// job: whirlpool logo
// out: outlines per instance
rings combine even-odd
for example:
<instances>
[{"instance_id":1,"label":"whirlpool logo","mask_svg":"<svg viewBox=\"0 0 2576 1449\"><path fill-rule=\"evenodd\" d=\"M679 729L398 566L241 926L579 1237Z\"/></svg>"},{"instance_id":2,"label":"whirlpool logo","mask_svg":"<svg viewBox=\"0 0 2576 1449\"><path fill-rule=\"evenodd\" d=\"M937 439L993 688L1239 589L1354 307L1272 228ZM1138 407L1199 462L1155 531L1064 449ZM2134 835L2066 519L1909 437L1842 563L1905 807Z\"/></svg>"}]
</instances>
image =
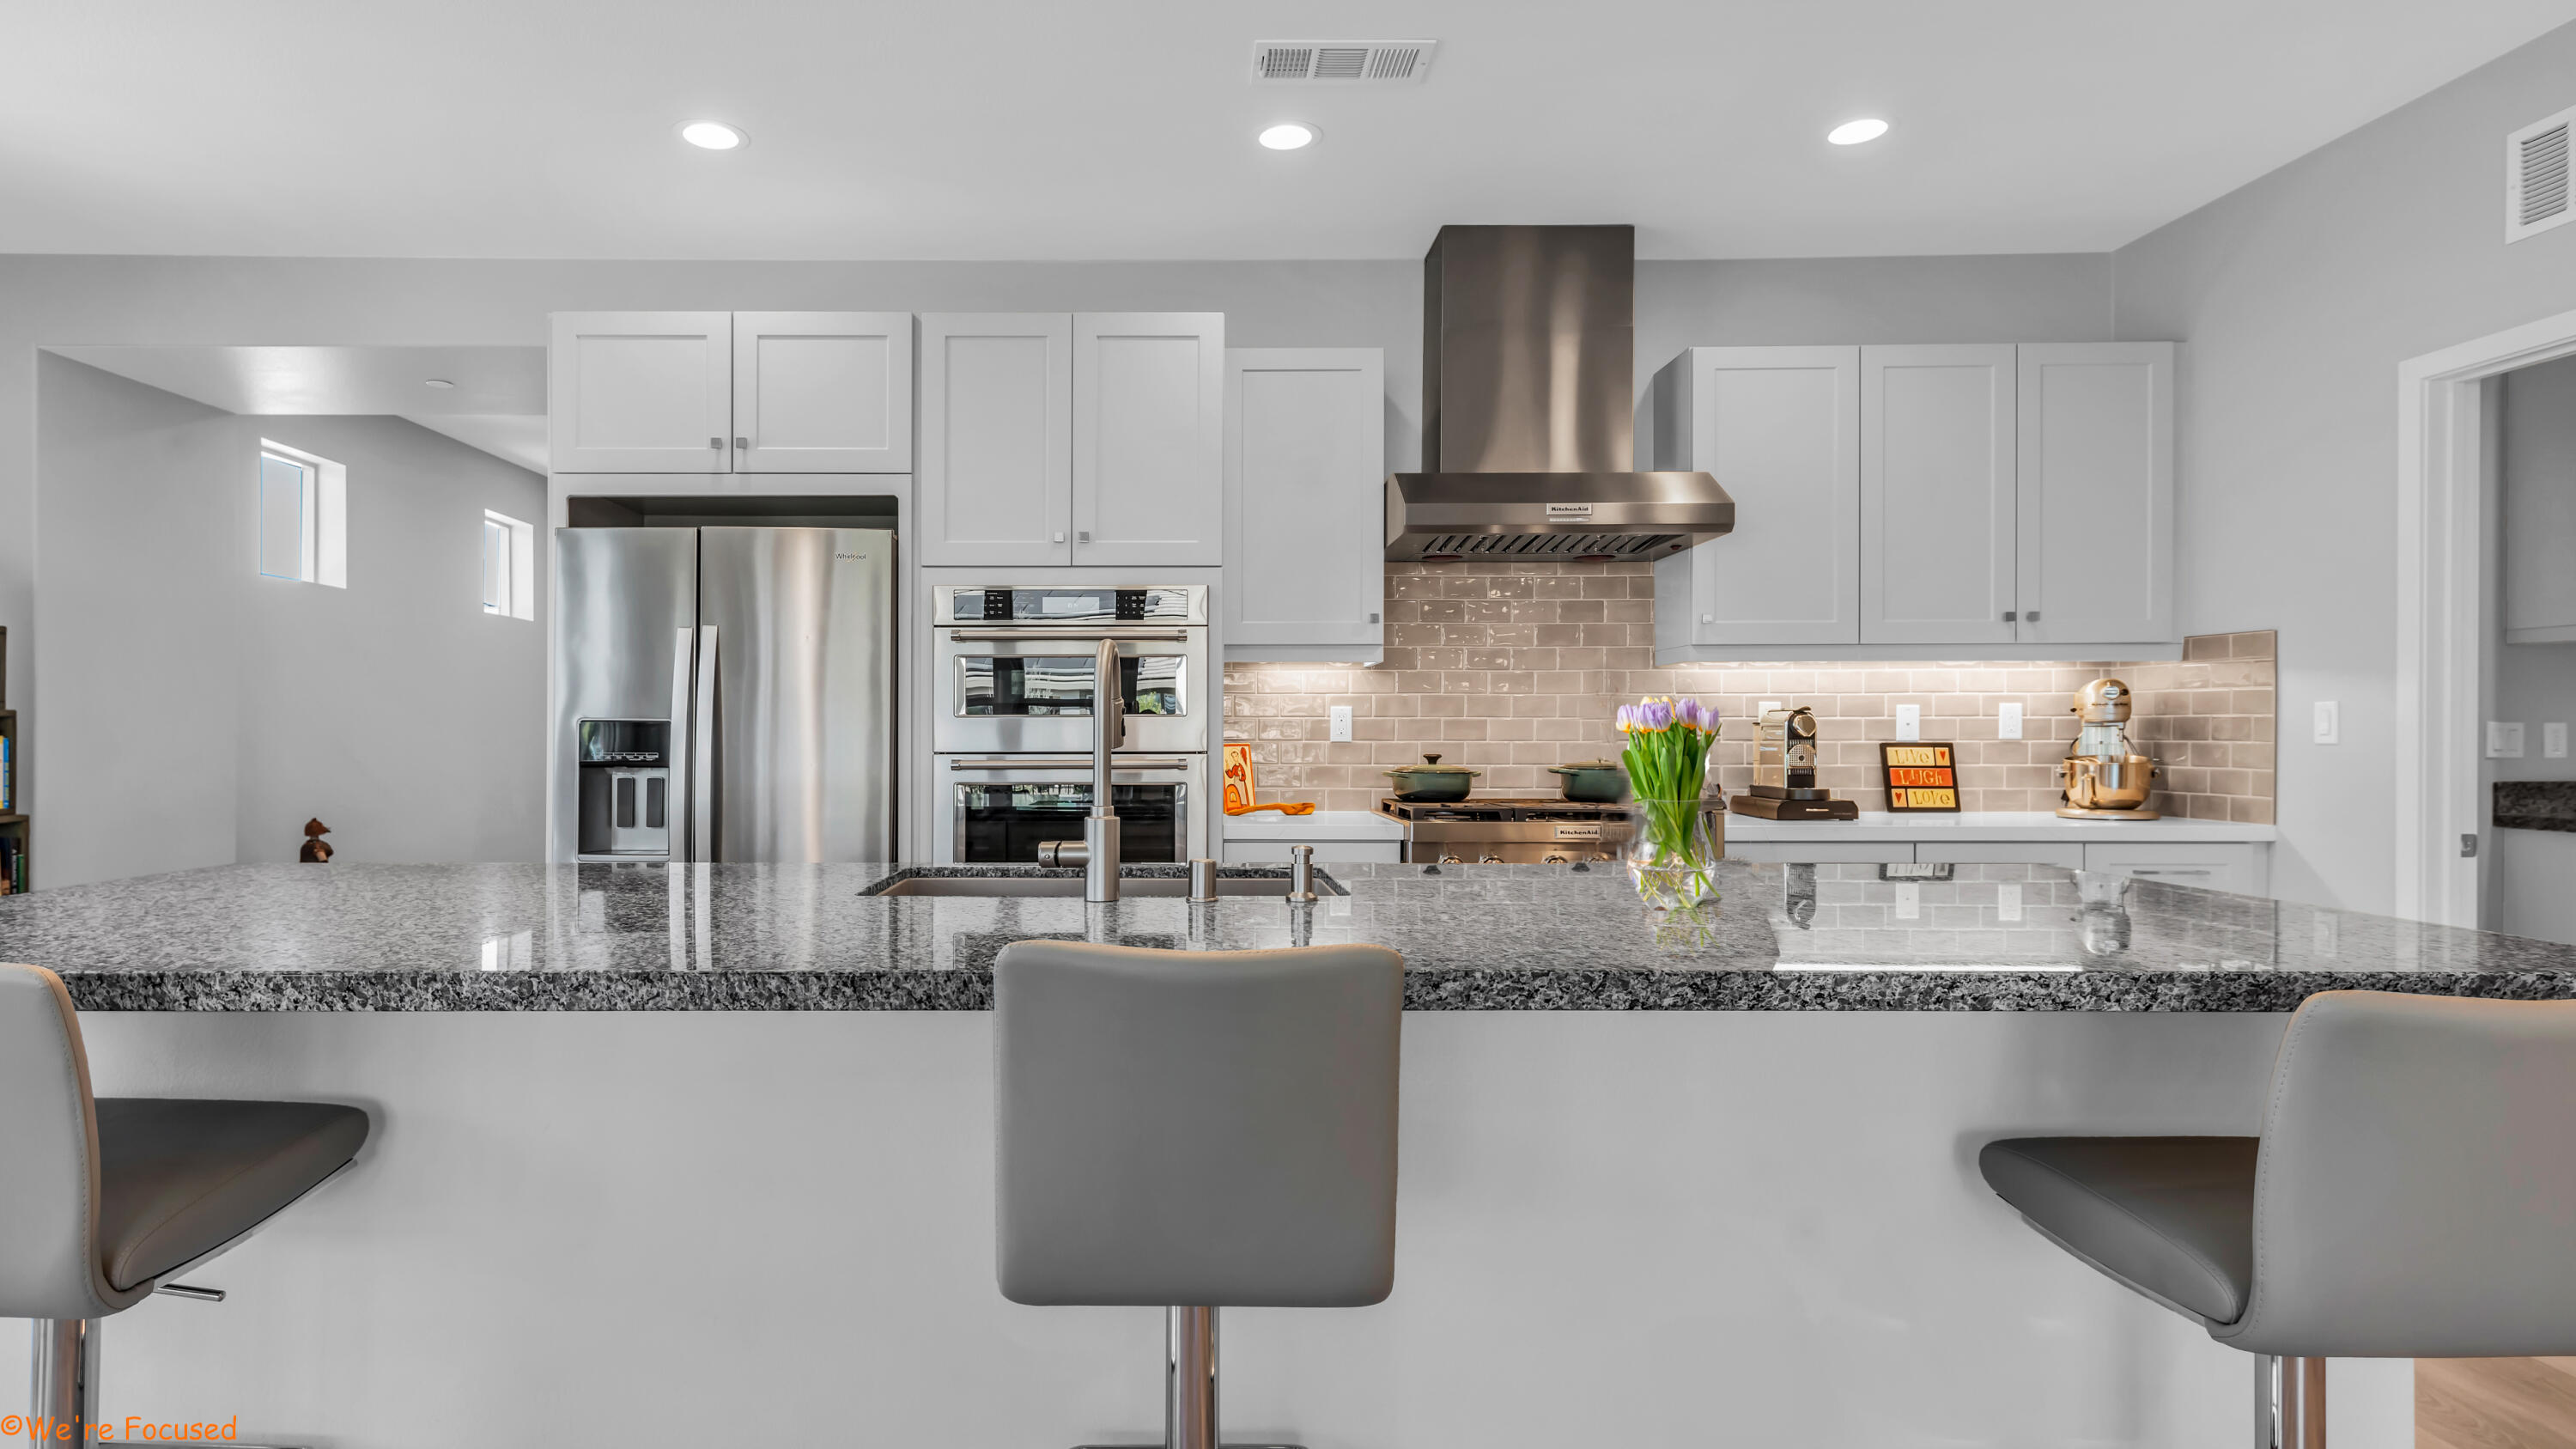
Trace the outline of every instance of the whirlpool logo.
<instances>
[{"instance_id":1,"label":"whirlpool logo","mask_svg":"<svg viewBox=\"0 0 2576 1449\"><path fill-rule=\"evenodd\" d=\"M836 561L865 560L869 556L862 553L836 553L834 557Z\"/></svg>"}]
</instances>

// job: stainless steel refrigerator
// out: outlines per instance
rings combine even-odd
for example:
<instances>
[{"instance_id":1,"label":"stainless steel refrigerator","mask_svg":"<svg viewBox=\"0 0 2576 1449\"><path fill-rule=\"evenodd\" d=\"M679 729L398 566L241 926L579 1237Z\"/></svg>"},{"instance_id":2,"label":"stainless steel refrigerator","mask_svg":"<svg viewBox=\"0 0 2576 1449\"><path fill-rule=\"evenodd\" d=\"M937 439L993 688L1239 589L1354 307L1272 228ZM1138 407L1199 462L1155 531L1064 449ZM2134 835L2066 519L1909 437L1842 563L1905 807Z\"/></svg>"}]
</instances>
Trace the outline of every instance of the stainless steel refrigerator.
<instances>
[{"instance_id":1,"label":"stainless steel refrigerator","mask_svg":"<svg viewBox=\"0 0 2576 1449\"><path fill-rule=\"evenodd\" d=\"M894 795L894 535L884 530L809 528L703 527L557 529L557 650L552 735L552 850L555 861L880 862L891 857Z\"/></svg>"}]
</instances>

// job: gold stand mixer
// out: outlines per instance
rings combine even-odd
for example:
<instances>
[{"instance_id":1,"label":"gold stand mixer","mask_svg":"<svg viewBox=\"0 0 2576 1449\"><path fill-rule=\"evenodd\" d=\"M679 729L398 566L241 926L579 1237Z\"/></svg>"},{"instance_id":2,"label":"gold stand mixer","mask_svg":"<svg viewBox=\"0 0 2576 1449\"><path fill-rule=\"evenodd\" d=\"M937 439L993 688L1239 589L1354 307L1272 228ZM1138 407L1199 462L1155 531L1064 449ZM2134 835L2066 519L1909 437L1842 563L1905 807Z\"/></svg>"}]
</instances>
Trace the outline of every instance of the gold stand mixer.
<instances>
[{"instance_id":1,"label":"gold stand mixer","mask_svg":"<svg viewBox=\"0 0 2576 1449\"><path fill-rule=\"evenodd\" d=\"M2066 818L2148 820L2160 818L2160 812L2145 807L2159 769L2158 762L2133 750L2125 726L2131 715L2131 692L2125 682L2113 677L2094 680L2076 693L2074 711L2081 721L2078 739L2060 767L2063 796L2067 803L2055 812Z\"/></svg>"}]
</instances>

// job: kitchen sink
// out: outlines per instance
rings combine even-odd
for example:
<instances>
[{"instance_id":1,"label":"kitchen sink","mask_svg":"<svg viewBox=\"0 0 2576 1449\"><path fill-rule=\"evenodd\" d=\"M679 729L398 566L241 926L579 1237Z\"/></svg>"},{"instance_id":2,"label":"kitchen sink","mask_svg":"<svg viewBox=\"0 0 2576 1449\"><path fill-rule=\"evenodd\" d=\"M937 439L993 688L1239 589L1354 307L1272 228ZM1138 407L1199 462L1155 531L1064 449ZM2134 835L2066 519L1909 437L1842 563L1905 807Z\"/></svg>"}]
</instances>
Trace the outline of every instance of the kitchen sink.
<instances>
[{"instance_id":1,"label":"kitchen sink","mask_svg":"<svg viewBox=\"0 0 2576 1449\"><path fill-rule=\"evenodd\" d=\"M1044 897L1080 899L1085 885L1081 876L984 876L926 875L899 878L864 893L868 895L996 898L1001 897ZM1216 883L1219 897L1285 897L1291 883L1286 875L1250 877L1220 876ZM1189 893L1186 877L1121 877L1121 898L1183 898ZM1316 888L1321 895L1337 893L1321 871L1316 872Z\"/></svg>"}]
</instances>

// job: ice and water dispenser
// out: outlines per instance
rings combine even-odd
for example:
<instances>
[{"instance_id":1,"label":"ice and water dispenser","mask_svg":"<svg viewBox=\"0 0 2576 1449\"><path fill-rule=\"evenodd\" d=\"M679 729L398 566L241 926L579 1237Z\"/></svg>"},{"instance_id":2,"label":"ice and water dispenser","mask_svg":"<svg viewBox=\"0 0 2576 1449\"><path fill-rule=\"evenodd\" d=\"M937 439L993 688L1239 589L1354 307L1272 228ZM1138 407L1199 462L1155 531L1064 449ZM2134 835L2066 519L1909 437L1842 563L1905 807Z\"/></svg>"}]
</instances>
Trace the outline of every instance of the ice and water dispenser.
<instances>
[{"instance_id":1,"label":"ice and water dispenser","mask_svg":"<svg viewBox=\"0 0 2576 1449\"><path fill-rule=\"evenodd\" d=\"M672 850L672 812L669 720L582 720L577 725L579 851L581 855L668 859Z\"/></svg>"}]
</instances>

